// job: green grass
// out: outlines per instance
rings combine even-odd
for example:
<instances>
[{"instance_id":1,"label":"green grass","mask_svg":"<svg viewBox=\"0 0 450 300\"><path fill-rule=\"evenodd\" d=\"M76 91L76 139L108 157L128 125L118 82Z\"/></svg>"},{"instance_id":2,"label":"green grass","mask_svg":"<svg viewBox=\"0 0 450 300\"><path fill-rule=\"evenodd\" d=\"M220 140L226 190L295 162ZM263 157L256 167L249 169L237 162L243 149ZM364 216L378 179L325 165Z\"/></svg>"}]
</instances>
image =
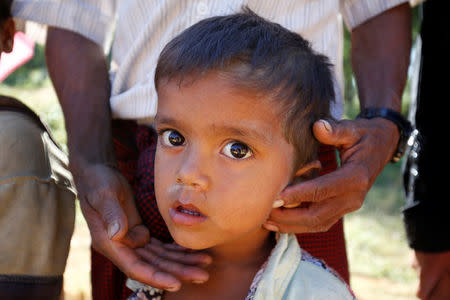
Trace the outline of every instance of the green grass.
<instances>
[{"instance_id":1,"label":"green grass","mask_svg":"<svg viewBox=\"0 0 450 300\"><path fill-rule=\"evenodd\" d=\"M27 105L40 116L40 117L49 127L54 138L67 153L66 143L67 139L62 111L48 76L44 81L40 82L39 86L34 86L30 88L26 86L12 86L2 83L0 85L0 95L5 95L17 98Z\"/></svg>"},{"instance_id":2,"label":"green grass","mask_svg":"<svg viewBox=\"0 0 450 300\"><path fill-rule=\"evenodd\" d=\"M349 214L345 217L345 232L350 266L352 287L359 298L365 300L381 299L386 300L397 300L418 299L414 296L417 283L417 276L411 265L413 253L408 247L402 220L402 209L404 202L402 179L402 168L403 160L395 164L388 164L376 180L373 186L367 195L362 208L356 212ZM356 98L346 103L344 117L348 119L354 119L359 111L359 105ZM409 96L406 92L403 99L404 106L402 110L405 115L408 110Z\"/></svg>"}]
</instances>

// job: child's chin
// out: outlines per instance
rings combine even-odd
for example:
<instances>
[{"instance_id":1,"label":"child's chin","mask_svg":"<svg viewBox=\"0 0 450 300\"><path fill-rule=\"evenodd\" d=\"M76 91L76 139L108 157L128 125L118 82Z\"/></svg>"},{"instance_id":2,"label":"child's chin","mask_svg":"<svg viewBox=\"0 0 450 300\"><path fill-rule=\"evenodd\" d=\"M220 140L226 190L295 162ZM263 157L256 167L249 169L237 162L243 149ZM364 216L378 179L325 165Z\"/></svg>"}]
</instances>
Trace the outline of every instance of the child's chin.
<instances>
[{"instance_id":1,"label":"child's chin","mask_svg":"<svg viewBox=\"0 0 450 300\"><path fill-rule=\"evenodd\" d=\"M172 236L174 239L175 243L176 243L181 246L187 248L194 250L201 250L209 248L213 246L215 246L199 237L195 237L195 234L189 233L175 234L171 232Z\"/></svg>"}]
</instances>

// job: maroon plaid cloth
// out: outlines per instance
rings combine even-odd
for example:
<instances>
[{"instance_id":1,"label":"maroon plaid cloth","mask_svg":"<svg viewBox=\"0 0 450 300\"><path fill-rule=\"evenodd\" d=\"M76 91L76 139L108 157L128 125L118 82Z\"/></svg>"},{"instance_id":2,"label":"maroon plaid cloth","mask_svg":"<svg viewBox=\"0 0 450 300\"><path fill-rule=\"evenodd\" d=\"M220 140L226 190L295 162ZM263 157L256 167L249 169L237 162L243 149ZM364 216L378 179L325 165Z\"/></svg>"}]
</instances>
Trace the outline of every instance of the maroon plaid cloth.
<instances>
[{"instance_id":1,"label":"maroon plaid cloth","mask_svg":"<svg viewBox=\"0 0 450 300\"><path fill-rule=\"evenodd\" d=\"M133 121L113 121L113 127L114 145L118 162L118 166L120 170L130 183L133 189L137 207L145 225L149 228L151 236L167 242L172 240L165 224L158 211L153 188L154 179L153 172L154 157L156 146L156 133L152 129L145 126L137 126ZM342 220L337 223L327 233L297 235L302 247L313 255L324 260L328 265L336 270L348 283L349 276ZM124 300L132 293L125 285L126 278L124 274L103 256L92 249L91 276L93 300ZM324 146L320 153L320 159L324 167L322 175L336 169L336 156L334 148Z\"/></svg>"}]
</instances>

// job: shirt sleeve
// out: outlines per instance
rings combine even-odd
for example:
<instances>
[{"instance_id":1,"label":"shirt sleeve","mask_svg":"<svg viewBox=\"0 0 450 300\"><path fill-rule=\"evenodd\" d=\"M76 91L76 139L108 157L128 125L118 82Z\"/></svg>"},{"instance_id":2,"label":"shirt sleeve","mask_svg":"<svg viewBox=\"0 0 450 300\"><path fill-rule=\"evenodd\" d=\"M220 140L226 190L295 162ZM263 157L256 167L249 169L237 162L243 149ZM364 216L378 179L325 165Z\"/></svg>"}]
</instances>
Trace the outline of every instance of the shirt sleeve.
<instances>
[{"instance_id":1,"label":"shirt sleeve","mask_svg":"<svg viewBox=\"0 0 450 300\"><path fill-rule=\"evenodd\" d=\"M373 17L383 12L401 4L405 3L409 3L409 0L340 0L340 10L346 25L350 30L354 28L368 20Z\"/></svg>"},{"instance_id":2,"label":"shirt sleeve","mask_svg":"<svg viewBox=\"0 0 450 300\"><path fill-rule=\"evenodd\" d=\"M116 0L64 0L43 1L27 0L14 0L12 7L12 13L15 18L24 19L29 21L33 21L38 23L70 30L80 34L100 45L105 49L109 48L112 38L113 31L116 18Z\"/></svg>"}]
</instances>

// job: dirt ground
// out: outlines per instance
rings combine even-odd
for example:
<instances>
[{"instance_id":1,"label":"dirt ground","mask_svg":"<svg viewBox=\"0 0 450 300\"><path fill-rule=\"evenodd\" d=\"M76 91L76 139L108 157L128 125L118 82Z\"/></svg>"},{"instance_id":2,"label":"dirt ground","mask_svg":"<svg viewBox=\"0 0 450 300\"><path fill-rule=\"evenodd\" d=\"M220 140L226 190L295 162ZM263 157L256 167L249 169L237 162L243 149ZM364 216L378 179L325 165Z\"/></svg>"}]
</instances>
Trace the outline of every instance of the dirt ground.
<instances>
[{"instance_id":1,"label":"dirt ground","mask_svg":"<svg viewBox=\"0 0 450 300\"><path fill-rule=\"evenodd\" d=\"M88 228L84 220L81 219L80 215L77 215L77 220L76 220L74 233L71 242L71 249L69 253L66 270L64 276L64 300L91 300L90 277L90 245L91 241Z\"/></svg>"}]
</instances>

